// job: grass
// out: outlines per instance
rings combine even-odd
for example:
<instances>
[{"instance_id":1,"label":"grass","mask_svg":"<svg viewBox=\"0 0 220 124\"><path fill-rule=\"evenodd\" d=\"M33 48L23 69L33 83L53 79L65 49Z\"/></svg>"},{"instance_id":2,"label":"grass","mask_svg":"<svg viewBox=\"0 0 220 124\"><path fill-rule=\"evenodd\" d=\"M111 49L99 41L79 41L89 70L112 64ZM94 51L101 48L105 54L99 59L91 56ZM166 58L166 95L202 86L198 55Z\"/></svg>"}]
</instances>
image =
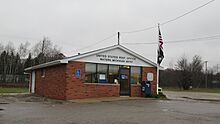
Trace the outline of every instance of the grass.
<instances>
[{"instance_id":1,"label":"grass","mask_svg":"<svg viewBox=\"0 0 220 124\"><path fill-rule=\"evenodd\" d=\"M25 93L29 92L29 88L23 87L0 87L0 93Z\"/></svg>"},{"instance_id":2,"label":"grass","mask_svg":"<svg viewBox=\"0 0 220 124\"><path fill-rule=\"evenodd\" d=\"M179 92L177 91L191 92L200 92L215 93L220 93L220 88L195 88L188 90L183 90L176 87L162 87L163 91L175 91Z\"/></svg>"},{"instance_id":3,"label":"grass","mask_svg":"<svg viewBox=\"0 0 220 124\"><path fill-rule=\"evenodd\" d=\"M165 94L161 93L157 94L159 95L155 94L152 94L146 97L152 98L161 99L162 99L166 100L167 98Z\"/></svg>"}]
</instances>

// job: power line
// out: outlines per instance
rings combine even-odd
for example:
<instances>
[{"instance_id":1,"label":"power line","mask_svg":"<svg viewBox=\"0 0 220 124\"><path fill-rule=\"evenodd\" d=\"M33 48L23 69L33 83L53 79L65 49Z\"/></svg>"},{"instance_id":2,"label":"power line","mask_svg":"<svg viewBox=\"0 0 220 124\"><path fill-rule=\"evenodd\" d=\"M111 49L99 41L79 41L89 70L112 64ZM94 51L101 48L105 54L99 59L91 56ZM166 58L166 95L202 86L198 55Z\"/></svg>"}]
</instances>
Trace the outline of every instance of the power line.
<instances>
[{"instance_id":1,"label":"power line","mask_svg":"<svg viewBox=\"0 0 220 124\"><path fill-rule=\"evenodd\" d=\"M174 43L189 42L201 41L208 40L213 40L220 39L220 35L215 35L217 36L213 36L203 37L190 39L176 40L172 40L164 42L164 43L168 44L166 43ZM155 42L141 43L124 43L122 44L133 45L137 45L152 44L157 44L159 43L155 41Z\"/></svg>"},{"instance_id":2,"label":"power line","mask_svg":"<svg viewBox=\"0 0 220 124\"><path fill-rule=\"evenodd\" d=\"M93 46L103 42L107 40L112 38L118 34L115 33L101 40L97 41L96 42L92 44L81 48L76 50L77 51L79 51Z\"/></svg>"},{"instance_id":3,"label":"power line","mask_svg":"<svg viewBox=\"0 0 220 124\"><path fill-rule=\"evenodd\" d=\"M192 10L181 15L177 17L162 23L161 24L161 25L165 25L166 24L174 21L187 15L207 5L215 1L216 0L212 0ZM77 50L77 51L85 49L93 46L98 44L111 38L115 36L116 35L118 35L114 33L114 34L102 40L96 42L92 44L82 48L78 49ZM132 31L122 32L120 33L135 33L148 30L152 29L157 28L157 24L156 26L153 26L142 29ZM154 42L150 43L138 43L141 44L158 44ZM178 41L170 41L170 43L173 42L173 43ZM194 39L188 39L191 40L196 40ZM180 41L178 42L182 42L184 41ZM127 44L129 43L125 43L123 44ZM136 43L135 43L133 44L138 44Z\"/></svg>"},{"instance_id":4,"label":"power line","mask_svg":"<svg viewBox=\"0 0 220 124\"><path fill-rule=\"evenodd\" d=\"M37 40L43 40L41 39L30 37L26 37L22 36L10 35L0 34L0 37L16 38L21 39ZM112 36L111 34L110 36L103 39L99 41L95 42L95 43L79 49L76 51L82 50L95 45L103 42L104 41L105 41L115 36L116 34L115 32Z\"/></svg>"},{"instance_id":5,"label":"power line","mask_svg":"<svg viewBox=\"0 0 220 124\"><path fill-rule=\"evenodd\" d=\"M120 33L135 33L144 31L156 28L159 26L152 26L150 27L149 27L142 29L130 31L123 31Z\"/></svg>"},{"instance_id":6,"label":"power line","mask_svg":"<svg viewBox=\"0 0 220 124\"><path fill-rule=\"evenodd\" d=\"M212 0L196 8L191 10L191 11L185 13L177 17L162 23L161 24L161 25L165 25L166 24L174 21L187 15L207 5L215 1L216 0ZM115 36L116 35L117 35L115 32L114 34L110 36L105 38L102 40L96 42L92 44L82 48L78 49L77 50L77 51L85 49L98 44L103 42ZM153 26L142 29L130 31L124 32L120 32L123 33L135 33L148 30L152 29L157 28L157 24L156 26ZM35 38L25 37L19 37L19 38L26 39L33 39L37 40ZM155 42L151 42L153 43L132 43L135 44L155 44ZM16 37L18 38L17 36L10 36L4 35L0 35L1 36L12 37ZM132 44L130 43L123 43L126 44ZM169 41L171 42L175 42L177 41ZM177 42L182 42L183 41L179 41ZM166 43L168 43L167 41Z\"/></svg>"},{"instance_id":7,"label":"power line","mask_svg":"<svg viewBox=\"0 0 220 124\"><path fill-rule=\"evenodd\" d=\"M174 21L187 15L205 6L215 1L216 0L212 0L208 2L190 11L179 16L175 18L162 23L160 24L163 25L164 25L170 22Z\"/></svg>"},{"instance_id":8,"label":"power line","mask_svg":"<svg viewBox=\"0 0 220 124\"><path fill-rule=\"evenodd\" d=\"M162 23L159 25L166 25L168 23L178 20L178 19L183 17L201 8L215 1L216 0L212 0L204 4L189 11L181 15L169 20ZM152 26L142 29L135 30L131 31L126 31L120 33L135 33L144 31L152 29L157 28L157 25L153 26Z\"/></svg>"}]
</instances>

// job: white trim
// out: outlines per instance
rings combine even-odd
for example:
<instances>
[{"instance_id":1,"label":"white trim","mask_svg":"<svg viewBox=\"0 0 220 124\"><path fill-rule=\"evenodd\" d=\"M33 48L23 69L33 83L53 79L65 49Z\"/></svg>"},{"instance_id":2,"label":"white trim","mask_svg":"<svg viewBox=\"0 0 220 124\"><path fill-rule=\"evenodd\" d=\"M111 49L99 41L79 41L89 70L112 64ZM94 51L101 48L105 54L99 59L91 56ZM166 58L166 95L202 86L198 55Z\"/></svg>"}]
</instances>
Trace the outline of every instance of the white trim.
<instances>
[{"instance_id":1,"label":"white trim","mask_svg":"<svg viewBox=\"0 0 220 124\"><path fill-rule=\"evenodd\" d=\"M37 69L51 66L61 64L65 64L69 62L65 60L56 60L54 61L53 61L42 64L30 67L25 69L25 71L28 71Z\"/></svg>"},{"instance_id":2,"label":"white trim","mask_svg":"<svg viewBox=\"0 0 220 124\"><path fill-rule=\"evenodd\" d=\"M136 53L123 46L119 45L116 45L112 46L96 50L81 54L66 58L67 59L57 60L53 61L38 65L30 67L25 69L25 71L29 71L41 68L52 66L60 64L66 64L70 61L77 61L77 59L78 59L89 56L93 55L107 51L109 51L113 49L116 49L117 48L122 50L134 56L148 64L152 65L153 67L157 67L157 64Z\"/></svg>"},{"instance_id":3,"label":"white trim","mask_svg":"<svg viewBox=\"0 0 220 124\"><path fill-rule=\"evenodd\" d=\"M119 45L116 45L109 47L102 49L101 49L94 51L83 54L82 54L65 59L68 61L72 61L82 58L93 55L107 51L109 51L113 49L118 48L138 58L151 65L155 67L157 67L156 63L153 62L134 52L123 46Z\"/></svg>"},{"instance_id":4,"label":"white trim","mask_svg":"<svg viewBox=\"0 0 220 124\"><path fill-rule=\"evenodd\" d=\"M31 78L31 93L35 93L35 89L36 81L36 75L35 71L32 71Z\"/></svg>"},{"instance_id":5,"label":"white trim","mask_svg":"<svg viewBox=\"0 0 220 124\"><path fill-rule=\"evenodd\" d=\"M131 84L131 86L141 86L141 84Z\"/></svg>"},{"instance_id":6,"label":"white trim","mask_svg":"<svg viewBox=\"0 0 220 124\"><path fill-rule=\"evenodd\" d=\"M82 84L89 85L108 85L117 86L121 84L116 84L104 83L84 83Z\"/></svg>"},{"instance_id":7,"label":"white trim","mask_svg":"<svg viewBox=\"0 0 220 124\"><path fill-rule=\"evenodd\" d=\"M159 73L160 67L158 63L157 65L157 76L156 89L156 93L158 96L158 92L159 82Z\"/></svg>"}]
</instances>

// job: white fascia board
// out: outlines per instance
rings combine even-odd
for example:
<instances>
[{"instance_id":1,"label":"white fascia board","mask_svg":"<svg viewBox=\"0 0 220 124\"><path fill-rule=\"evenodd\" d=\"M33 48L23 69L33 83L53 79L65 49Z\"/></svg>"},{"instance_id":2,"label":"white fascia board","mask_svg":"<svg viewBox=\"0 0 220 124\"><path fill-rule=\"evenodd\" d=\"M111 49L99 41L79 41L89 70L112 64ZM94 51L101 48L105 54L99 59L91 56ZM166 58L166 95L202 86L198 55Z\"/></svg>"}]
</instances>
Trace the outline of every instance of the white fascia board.
<instances>
[{"instance_id":1,"label":"white fascia board","mask_svg":"<svg viewBox=\"0 0 220 124\"><path fill-rule=\"evenodd\" d=\"M157 64L153 62L148 59L147 59L144 57L134 52L127 48L120 45L120 48L125 51L131 54L144 61L147 63L151 64L153 66L157 67Z\"/></svg>"},{"instance_id":2,"label":"white fascia board","mask_svg":"<svg viewBox=\"0 0 220 124\"><path fill-rule=\"evenodd\" d=\"M113 46L101 49L96 51L90 52L76 56L75 56L71 58L66 59L67 61L71 61L85 57L93 55L99 53L110 50L118 47L117 46L116 44L115 46Z\"/></svg>"},{"instance_id":3,"label":"white fascia board","mask_svg":"<svg viewBox=\"0 0 220 124\"><path fill-rule=\"evenodd\" d=\"M157 67L157 64L153 62L138 54L134 52L123 46L119 45L115 45L113 46L112 46L105 48L95 51L86 53L81 55L75 56L71 58L65 59L68 61L72 61L85 57L93 55L99 53L111 50L117 48L118 48L128 53L129 53L134 56L153 66L156 67Z\"/></svg>"},{"instance_id":4,"label":"white fascia board","mask_svg":"<svg viewBox=\"0 0 220 124\"><path fill-rule=\"evenodd\" d=\"M153 62L138 54L134 52L123 46L119 45L116 45L108 47L93 51L86 53L80 54L82 55L77 55L72 57L60 60L57 60L53 61L38 65L30 67L25 69L25 71L35 70L36 69L52 66L60 64L66 64L69 62L67 61L72 61L85 57L97 54L97 53L101 53L107 51L117 48L118 48L128 53L129 53L134 56L138 58L151 65L155 67L157 67L157 64Z\"/></svg>"},{"instance_id":5,"label":"white fascia board","mask_svg":"<svg viewBox=\"0 0 220 124\"><path fill-rule=\"evenodd\" d=\"M165 70L165 68L161 66L159 66L159 70Z\"/></svg>"},{"instance_id":6,"label":"white fascia board","mask_svg":"<svg viewBox=\"0 0 220 124\"><path fill-rule=\"evenodd\" d=\"M24 71L28 71L37 69L42 68L43 68L56 65L59 64L65 64L69 62L65 60L56 60L54 61L53 61L45 63L38 65L34 66L24 69Z\"/></svg>"}]
</instances>

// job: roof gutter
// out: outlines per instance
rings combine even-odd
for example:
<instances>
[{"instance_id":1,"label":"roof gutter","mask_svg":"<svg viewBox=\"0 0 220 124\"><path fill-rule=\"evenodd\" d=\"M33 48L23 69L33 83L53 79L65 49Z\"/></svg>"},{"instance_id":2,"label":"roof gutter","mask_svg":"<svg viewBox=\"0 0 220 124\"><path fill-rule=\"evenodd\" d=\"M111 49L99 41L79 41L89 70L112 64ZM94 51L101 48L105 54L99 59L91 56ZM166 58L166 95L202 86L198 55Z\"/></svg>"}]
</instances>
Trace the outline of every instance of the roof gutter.
<instances>
[{"instance_id":1,"label":"roof gutter","mask_svg":"<svg viewBox=\"0 0 220 124\"><path fill-rule=\"evenodd\" d=\"M47 67L56 65L61 64L66 64L69 62L66 60L57 60L49 62L34 66L27 68L24 69L24 71L29 71L33 70Z\"/></svg>"}]
</instances>

